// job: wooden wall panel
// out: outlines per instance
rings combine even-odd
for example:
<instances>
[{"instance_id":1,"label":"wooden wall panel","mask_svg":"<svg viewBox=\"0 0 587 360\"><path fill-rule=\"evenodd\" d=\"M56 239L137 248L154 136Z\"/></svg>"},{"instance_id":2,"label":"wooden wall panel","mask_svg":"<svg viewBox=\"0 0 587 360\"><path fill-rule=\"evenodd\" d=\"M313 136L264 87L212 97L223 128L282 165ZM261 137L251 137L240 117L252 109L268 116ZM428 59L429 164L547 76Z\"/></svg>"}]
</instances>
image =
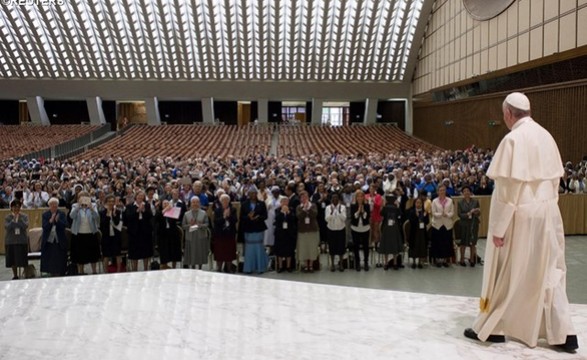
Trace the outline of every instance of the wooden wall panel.
<instances>
[{"instance_id":1,"label":"wooden wall panel","mask_svg":"<svg viewBox=\"0 0 587 360\"><path fill-rule=\"evenodd\" d=\"M508 131L502 119L501 105L506 94L498 94L475 99L471 99L439 104L414 104L414 135L431 143L447 149L463 149L473 144L479 147L486 147L495 149L503 137ZM526 92L531 101L533 118L552 133L559 147L563 161L579 161L587 152L585 137L587 131L587 84L530 91ZM498 122L497 126L489 126L490 121Z\"/></svg>"}]
</instances>

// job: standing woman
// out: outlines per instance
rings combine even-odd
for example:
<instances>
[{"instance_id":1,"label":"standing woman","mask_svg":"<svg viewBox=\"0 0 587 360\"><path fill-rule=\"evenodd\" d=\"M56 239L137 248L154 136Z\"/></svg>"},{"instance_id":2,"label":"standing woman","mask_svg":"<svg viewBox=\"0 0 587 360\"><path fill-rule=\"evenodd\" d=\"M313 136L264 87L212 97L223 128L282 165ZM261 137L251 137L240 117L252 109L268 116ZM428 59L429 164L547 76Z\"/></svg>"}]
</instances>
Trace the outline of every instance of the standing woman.
<instances>
[{"instance_id":1,"label":"standing woman","mask_svg":"<svg viewBox=\"0 0 587 360\"><path fill-rule=\"evenodd\" d=\"M217 264L217 271L220 272L224 267L224 272L232 272L232 262L236 257L236 232L237 216L236 209L230 204L231 198L227 193L220 196L220 207L216 208L214 214L214 227L212 244L214 257Z\"/></svg>"},{"instance_id":2,"label":"standing woman","mask_svg":"<svg viewBox=\"0 0 587 360\"><path fill-rule=\"evenodd\" d=\"M438 267L450 267L448 261L454 254L452 230L453 226L454 205L452 199L446 196L446 185L440 185L437 189L438 197L433 200L431 208L432 216L432 240L431 249L432 257L435 258L437 268Z\"/></svg>"},{"instance_id":3,"label":"standing woman","mask_svg":"<svg viewBox=\"0 0 587 360\"><path fill-rule=\"evenodd\" d=\"M403 241L400 228L401 220L401 213L398 205L398 201L391 196L386 199L386 203L381 212L382 218L382 234L378 252L384 255L385 260L384 265L384 270L388 270L389 255L392 255L393 259L393 270L399 270L398 257L403 249Z\"/></svg>"},{"instance_id":4,"label":"standing woman","mask_svg":"<svg viewBox=\"0 0 587 360\"><path fill-rule=\"evenodd\" d=\"M414 205L409 214L410 227L409 244L409 257L413 259L411 267L413 269L417 267L422 270L423 267L422 263L428 256L428 235L427 226L429 222L429 214L425 211L422 198L419 197L415 199Z\"/></svg>"},{"instance_id":5,"label":"standing woman","mask_svg":"<svg viewBox=\"0 0 587 360\"><path fill-rule=\"evenodd\" d=\"M345 206L340 203L339 194L334 192L331 196L331 204L326 207L325 214L325 220L327 224L328 234L327 238L328 240L328 246L329 254L331 257L331 271L334 272L336 270L335 265L335 256L339 256L338 268L340 272L345 271L342 262L342 258L345 252L346 244L346 221L347 211Z\"/></svg>"},{"instance_id":6,"label":"standing woman","mask_svg":"<svg viewBox=\"0 0 587 360\"><path fill-rule=\"evenodd\" d=\"M293 268L291 263L292 259L295 255L297 232L297 219L295 214L289 207L289 197L281 197L281 207L276 210L275 221L275 245L274 250L275 254L279 259L279 267L278 272L282 273L285 269L289 272L293 272ZM282 264L284 259L286 262L286 267Z\"/></svg>"},{"instance_id":7,"label":"standing woman","mask_svg":"<svg viewBox=\"0 0 587 360\"><path fill-rule=\"evenodd\" d=\"M150 206L145 200L146 196L143 191L139 191L136 195L134 202L127 206L124 215L124 223L127 225L129 246L128 253L128 257L131 261L132 271L138 271L138 260L142 258L144 271L149 270L150 259L153 255L152 222L153 214Z\"/></svg>"},{"instance_id":8,"label":"standing woman","mask_svg":"<svg viewBox=\"0 0 587 360\"><path fill-rule=\"evenodd\" d=\"M244 261L243 272L248 273L256 272L260 274L264 273L267 269L268 265L268 258L263 244L264 234L267 228L265 221L267 217L267 212L265 204L257 199L257 191L254 187L250 187L248 191L248 199L242 203L240 214L240 226L243 232L245 244L244 253L245 257Z\"/></svg>"},{"instance_id":9,"label":"standing woman","mask_svg":"<svg viewBox=\"0 0 587 360\"><path fill-rule=\"evenodd\" d=\"M116 264L116 272L121 272L122 268L121 243L122 213L115 205L115 199L114 195L107 195L104 200L104 209L100 213L100 229L102 234L101 245L104 270L108 269L108 263L110 258L115 258Z\"/></svg>"},{"instance_id":10,"label":"standing woman","mask_svg":"<svg viewBox=\"0 0 587 360\"><path fill-rule=\"evenodd\" d=\"M91 203L91 200L87 192L82 191L78 194L78 198L77 202L73 204L70 214L72 221L71 230L72 234L71 247L71 252L72 260L78 265L78 274L84 274L84 265L90 262L93 275L97 273L97 263L100 258L100 246L97 235L100 218L95 205Z\"/></svg>"},{"instance_id":11,"label":"standing woman","mask_svg":"<svg viewBox=\"0 0 587 360\"><path fill-rule=\"evenodd\" d=\"M197 196L193 196L190 201L190 210L185 213L182 224L182 227L184 231L185 247L183 264L194 269L197 265L198 269L202 269L202 265L208 263L208 257L210 250L209 225L209 219L207 213L201 207L200 198Z\"/></svg>"},{"instance_id":12,"label":"standing woman","mask_svg":"<svg viewBox=\"0 0 587 360\"><path fill-rule=\"evenodd\" d=\"M169 262L172 262L172 268L176 268L178 262L181 262L182 258L181 243L180 234L178 230L179 220L165 216L166 212L171 210L173 206L170 200L163 200L157 207L157 212L155 216L155 221L157 232L157 238L159 254L160 258L161 268L165 269L169 268Z\"/></svg>"},{"instance_id":13,"label":"standing woman","mask_svg":"<svg viewBox=\"0 0 587 360\"><path fill-rule=\"evenodd\" d=\"M42 241L41 250L40 271L43 273L48 273L52 276L61 276L65 275L67 264L68 245L65 230L67 226L67 215L62 211L58 209L59 201L57 198L52 198L48 201L49 209L42 216Z\"/></svg>"},{"instance_id":14,"label":"standing woman","mask_svg":"<svg viewBox=\"0 0 587 360\"><path fill-rule=\"evenodd\" d=\"M476 263L476 246L478 238L480 210L479 200L471 198L471 190L469 186L464 186L462 190L463 199L457 203L458 213L460 220L460 227L461 231L460 238L460 266L466 266L465 260L465 251L467 246L470 247L470 253L469 262L471 267L474 267Z\"/></svg>"},{"instance_id":15,"label":"standing woman","mask_svg":"<svg viewBox=\"0 0 587 360\"><path fill-rule=\"evenodd\" d=\"M318 249L319 243L319 228L317 218L318 210L316 204L310 202L308 191L302 191L300 194L301 201L296 210L296 216L298 220L298 238L297 242L298 252L298 258L301 263L306 262L305 266L303 267L303 271L308 272L314 272L313 263L318 257L319 253Z\"/></svg>"},{"instance_id":16,"label":"standing woman","mask_svg":"<svg viewBox=\"0 0 587 360\"><path fill-rule=\"evenodd\" d=\"M280 187L276 186L271 187L271 193L264 199L267 210L267 218L265 221L267 228L264 235L264 245L271 249L274 245L275 241L275 224L274 226L276 210L280 207Z\"/></svg>"},{"instance_id":17,"label":"standing woman","mask_svg":"<svg viewBox=\"0 0 587 360\"><path fill-rule=\"evenodd\" d=\"M369 270L368 260L369 258L369 244L370 222L370 207L365 199L365 195L362 190L358 189L355 193L355 203L351 205L351 232L353 243L353 250L355 267L356 271L361 271L359 250L362 246L364 257L364 267L365 271Z\"/></svg>"},{"instance_id":18,"label":"standing woman","mask_svg":"<svg viewBox=\"0 0 587 360\"><path fill-rule=\"evenodd\" d=\"M12 200L10 204L11 212L5 219L5 226L6 236L5 238L6 268L12 268L13 276L13 280L18 279L18 267L22 267L24 269L28 264L28 236L27 232L29 223L28 216L25 214L20 213L21 205L20 200Z\"/></svg>"},{"instance_id":19,"label":"standing woman","mask_svg":"<svg viewBox=\"0 0 587 360\"><path fill-rule=\"evenodd\" d=\"M370 222L371 230L370 234L371 238L370 240L370 244L374 244L379 242L381 238L381 230L383 218L381 212L385 203L384 199L377 191L377 185L373 182L369 187L369 193L364 197L369 204L370 210Z\"/></svg>"}]
</instances>

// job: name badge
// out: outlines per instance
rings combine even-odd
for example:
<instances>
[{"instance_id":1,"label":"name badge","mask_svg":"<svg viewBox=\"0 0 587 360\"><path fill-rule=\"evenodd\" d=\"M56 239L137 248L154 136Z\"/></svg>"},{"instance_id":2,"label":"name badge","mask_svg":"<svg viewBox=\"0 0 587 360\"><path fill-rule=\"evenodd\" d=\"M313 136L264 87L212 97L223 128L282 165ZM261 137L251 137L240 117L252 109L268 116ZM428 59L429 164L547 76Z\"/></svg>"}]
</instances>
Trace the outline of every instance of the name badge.
<instances>
[{"instance_id":1,"label":"name badge","mask_svg":"<svg viewBox=\"0 0 587 360\"><path fill-rule=\"evenodd\" d=\"M419 225L419 229L424 229L425 228L425 224L422 222L420 222Z\"/></svg>"},{"instance_id":2,"label":"name badge","mask_svg":"<svg viewBox=\"0 0 587 360\"><path fill-rule=\"evenodd\" d=\"M20 235L20 228L15 228L15 232L14 230L15 235Z\"/></svg>"},{"instance_id":3,"label":"name badge","mask_svg":"<svg viewBox=\"0 0 587 360\"><path fill-rule=\"evenodd\" d=\"M282 228L285 230L289 229L288 228L288 224L287 222L283 222L282 224Z\"/></svg>"},{"instance_id":4,"label":"name badge","mask_svg":"<svg viewBox=\"0 0 587 360\"><path fill-rule=\"evenodd\" d=\"M326 204L323 202L322 201L321 206L323 209L326 207Z\"/></svg>"},{"instance_id":5,"label":"name badge","mask_svg":"<svg viewBox=\"0 0 587 360\"><path fill-rule=\"evenodd\" d=\"M139 211L139 215L138 219L141 220L143 219L142 213L140 212Z\"/></svg>"},{"instance_id":6,"label":"name badge","mask_svg":"<svg viewBox=\"0 0 587 360\"><path fill-rule=\"evenodd\" d=\"M305 217L305 224L310 224L310 218L309 217Z\"/></svg>"},{"instance_id":7,"label":"name badge","mask_svg":"<svg viewBox=\"0 0 587 360\"><path fill-rule=\"evenodd\" d=\"M166 228L169 229L170 229L170 226L168 222L166 222Z\"/></svg>"},{"instance_id":8,"label":"name badge","mask_svg":"<svg viewBox=\"0 0 587 360\"><path fill-rule=\"evenodd\" d=\"M226 220L225 222L225 226L227 229L230 225L228 220Z\"/></svg>"},{"instance_id":9,"label":"name badge","mask_svg":"<svg viewBox=\"0 0 587 360\"><path fill-rule=\"evenodd\" d=\"M393 219L389 219L388 222L388 226L394 226L395 222Z\"/></svg>"}]
</instances>

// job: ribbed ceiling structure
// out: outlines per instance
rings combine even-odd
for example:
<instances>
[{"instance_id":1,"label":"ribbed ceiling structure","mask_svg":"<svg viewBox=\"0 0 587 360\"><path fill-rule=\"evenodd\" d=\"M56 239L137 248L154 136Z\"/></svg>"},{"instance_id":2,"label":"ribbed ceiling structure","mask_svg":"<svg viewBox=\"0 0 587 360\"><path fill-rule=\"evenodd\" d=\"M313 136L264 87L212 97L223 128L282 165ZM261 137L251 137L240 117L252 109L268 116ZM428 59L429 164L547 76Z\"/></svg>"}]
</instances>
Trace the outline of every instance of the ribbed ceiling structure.
<instances>
[{"instance_id":1,"label":"ribbed ceiling structure","mask_svg":"<svg viewBox=\"0 0 587 360\"><path fill-rule=\"evenodd\" d=\"M67 79L192 80L348 81L398 82L403 80L410 52L419 50L411 48L424 0L286 0L264 1L240 0L136 0L2 0L0 14L0 77L6 79Z\"/></svg>"}]
</instances>

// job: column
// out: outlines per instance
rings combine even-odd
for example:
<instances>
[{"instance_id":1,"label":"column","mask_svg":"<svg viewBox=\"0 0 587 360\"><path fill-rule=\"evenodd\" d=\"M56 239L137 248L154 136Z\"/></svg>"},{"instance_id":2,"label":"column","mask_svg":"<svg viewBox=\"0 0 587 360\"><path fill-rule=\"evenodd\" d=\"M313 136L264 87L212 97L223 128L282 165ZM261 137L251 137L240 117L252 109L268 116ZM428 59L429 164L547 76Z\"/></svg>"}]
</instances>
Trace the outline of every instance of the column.
<instances>
[{"instance_id":1,"label":"column","mask_svg":"<svg viewBox=\"0 0 587 360\"><path fill-rule=\"evenodd\" d=\"M145 105L147 116L147 121L148 125L161 125L160 115L159 112L158 105L158 101L157 97L151 97L153 98L149 98L145 99Z\"/></svg>"},{"instance_id":2,"label":"column","mask_svg":"<svg viewBox=\"0 0 587 360\"><path fill-rule=\"evenodd\" d=\"M257 102L258 123L267 123L269 118L268 113L268 103L269 103L268 99L258 99Z\"/></svg>"},{"instance_id":3,"label":"column","mask_svg":"<svg viewBox=\"0 0 587 360\"><path fill-rule=\"evenodd\" d=\"M44 107L44 99L38 95L33 97L26 97L28 110L31 117L32 124L43 125L51 125L48 116Z\"/></svg>"},{"instance_id":4,"label":"column","mask_svg":"<svg viewBox=\"0 0 587 360\"><path fill-rule=\"evenodd\" d=\"M372 98L367 98L365 102L365 111L363 123L364 125L368 125L375 124L376 122L377 113L378 99Z\"/></svg>"},{"instance_id":5,"label":"column","mask_svg":"<svg viewBox=\"0 0 587 360\"><path fill-rule=\"evenodd\" d=\"M215 119L214 110L214 102L213 98L209 97L211 98L202 98L201 102L202 102L203 123L213 124Z\"/></svg>"},{"instance_id":6,"label":"column","mask_svg":"<svg viewBox=\"0 0 587 360\"><path fill-rule=\"evenodd\" d=\"M410 87L409 93L405 103L405 132L410 135L413 135L413 105L412 92L412 88Z\"/></svg>"},{"instance_id":7,"label":"column","mask_svg":"<svg viewBox=\"0 0 587 360\"><path fill-rule=\"evenodd\" d=\"M90 121L91 125L102 125L106 124L106 122L102 107L102 99L99 97L88 97L86 99Z\"/></svg>"},{"instance_id":8,"label":"column","mask_svg":"<svg viewBox=\"0 0 587 360\"><path fill-rule=\"evenodd\" d=\"M312 99L312 115L311 124L314 125L320 125L322 122L322 116L324 99L314 99L316 98Z\"/></svg>"}]
</instances>

